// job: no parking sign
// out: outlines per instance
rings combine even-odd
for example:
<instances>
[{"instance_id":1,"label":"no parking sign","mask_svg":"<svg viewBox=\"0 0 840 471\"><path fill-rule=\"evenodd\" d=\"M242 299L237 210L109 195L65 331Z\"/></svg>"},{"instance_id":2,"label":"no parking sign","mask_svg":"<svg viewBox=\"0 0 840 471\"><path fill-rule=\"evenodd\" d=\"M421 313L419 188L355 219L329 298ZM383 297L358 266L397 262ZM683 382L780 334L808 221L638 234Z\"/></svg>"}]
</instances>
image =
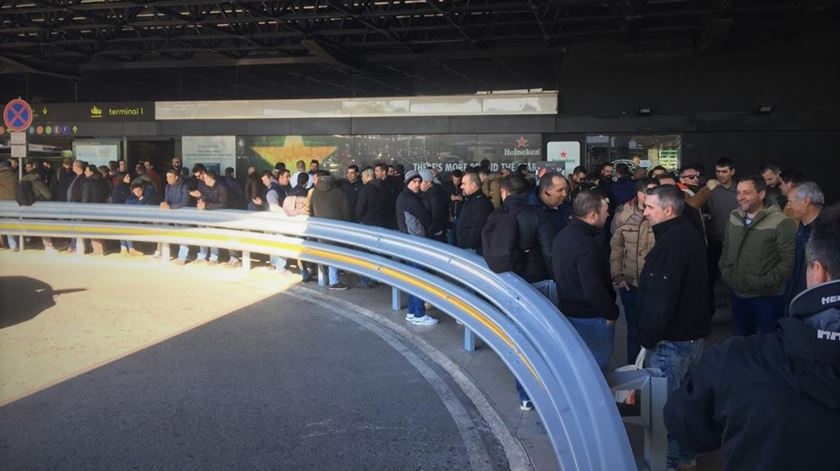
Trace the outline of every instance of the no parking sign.
<instances>
[{"instance_id":1,"label":"no parking sign","mask_svg":"<svg viewBox=\"0 0 840 471\"><path fill-rule=\"evenodd\" d=\"M5 107L3 113L3 119L9 131L18 132L24 131L32 124L33 118L33 113L30 105L22 99L18 98L10 101Z\"/></svg>"}]
</instances>

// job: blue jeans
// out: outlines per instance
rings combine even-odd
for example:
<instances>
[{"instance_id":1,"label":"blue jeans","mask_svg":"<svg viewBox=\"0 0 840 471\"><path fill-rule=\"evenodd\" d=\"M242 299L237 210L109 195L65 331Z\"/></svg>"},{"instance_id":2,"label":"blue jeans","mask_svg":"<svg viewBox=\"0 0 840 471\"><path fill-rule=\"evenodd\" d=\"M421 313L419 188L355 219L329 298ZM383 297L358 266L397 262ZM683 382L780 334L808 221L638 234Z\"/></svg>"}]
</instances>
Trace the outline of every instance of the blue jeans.
<instances>
[{"instance_id":1,"label":"blue jeans","mask_svg":"<svg viewBox=\"0 0 840 471\"><path fill-rule=\"evenodd\" d=\"M337 268L330 266L328 266L328 282L330 286L337 284L339 281Z\"/></svg>"},{"instance_id":2,"label":"blue jeans","mask_svg":"<svg viewBox=\"0 0 840 471\"><path fill-rule=\"evenodd\" d=\"M743 298L733 294L731 300L731 305L733 324L733 335L742 336L755 335L757 327L759 333L763 335L775 332L776 328L776 322L784 315L784 295L761 296L749 298Z\"/></svg>"},{"instance_id":3,"label":"blue jeans","mask_svg":"<svg viewBox=\"0 0 840 471\"><path fill-rule=\"evenodd\" d=\"M285 269L287 264L286 259L276 255L271 255L269 261L272 266L281 271Z\"/></svg>"},{"instance_id":4,"label":"blue jeans","mask_svg":"<svg viewBox=\"0 0 840 471\"><path fill-rule=\"evenodd\" d=\"M188 257L189 253L189 246L185 245L179 245L178 258L179 260L186 261Z\"/></svg>"},{"instance_id":5,"label":"blue jeans","mask_svg":"<svg viewBox=\"0 0 840 471\"><path fill-rule=\"evenodd\" d=\"M18 246L18 236L6 236L5 235L8 248L12 250L16 250Z\"/></svg>"},{"instance_id":6,"label":"blue jeans","mask_svg":"<svg viewBox=\"0 0 840 471\"><path fill-rule=\"evenodd\" d=\"M120 244L121 250L123 249L130 250L128 249L133 249L133 242L131 241L120 241Z\"/></svg>"},{"instance_id":7,"label":"blue jeans","mask_svg":"<svg viewBox=\"0 0 840 471\"><path fill-rule=\"evenodd\" d=\"M618 289L624 310L627 327L627 364L633 364L640 351L638 327L638 316L634 309L638 292L638 288L631 285L629 291L622 288Z\"/></svg>"},{"instance_id":8,"label":"blue jeans","mask_svg":"<svg viewBox=\"0 0 840 471\"><path fill-rule=\"evenodd\" d=\"M558 302L557 289L556 284L554 280L548 279L550 280L544 280L533 283L532 282L532 286L540 292L544 296L551 301L552 304L556 306Z\"/></svg>"},{"instance_id":9,"label":"blue jeans","mask_svg":"<svg viewBox=\"0 0 840 471\"><path fill-rule=\"evenodd\" d=\"M196 259L203 260L207 258L207 247L201 246L200 245L198 254ZM218 261L218 248L212 246L209 251L210 251L210 261Z\"/></svg>"},{"instance_id":10,"label":"blue jeans","mask_svg":"<svg viewBox=\"0 0 840 471\"><path fill-rule=\"evenodd\" d=\"M669 396L679 388L691 373L699 361L703 350L703 339L692 341L660 341L654 349L648 351L645 361L645 367L661 369L667 380L667 387ZM682 448L677 441L669 435L668 440L667 463L668 468L676 468L680 463L691 464L696 460L697 453L693 451Z\"/></svg>"},{"instance_id":11,"label":"blue jeans","mask_svg":"<svg viewBox=\"0 0 840 471\"><path fill-rule=\"evenodd\" d=\"M425 307L423 300L415 296L408 294L408 313L413 314L417 317L422 317L426 315Z\"/></svg>"},{"instance_id":12,"label":"blue jeans","mask_svg":"<svg viewBox=\"0 0 840 471\"><path fill-rule=\"evenodd\" d=\"M606 371L608 367L610 357L613 350L615 331L615 324L607 324L607 318L582 318L566 317L575 329L589 349L594 357L599 367L602 371Z\"/></svg>"}]
</instances>

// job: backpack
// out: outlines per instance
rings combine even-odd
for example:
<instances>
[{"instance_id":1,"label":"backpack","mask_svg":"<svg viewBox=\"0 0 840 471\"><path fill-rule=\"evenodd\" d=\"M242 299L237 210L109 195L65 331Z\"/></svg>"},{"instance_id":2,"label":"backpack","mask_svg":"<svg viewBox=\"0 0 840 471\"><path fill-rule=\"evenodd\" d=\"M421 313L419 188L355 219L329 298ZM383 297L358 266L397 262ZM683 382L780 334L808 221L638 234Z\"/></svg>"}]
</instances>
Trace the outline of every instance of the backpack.
<instances>
[{"instance_id":1,"label":"backpack","mask_svg":"<svg viewBox=\"0 0 840 471\"><path fill-rule=\"evenodd\" d=\"M482 250L483 256L490 269L495 273L514 272L519 270L524 260L524 252L519 248L517 215L525 206L508 211L504 208L497 209L490 214L482 230Z\"/></svg>"},{"instance_id":2,"label":"backpack","mask_svg":"<svg viewBox=\"0 0 840 471\"><path fill-rule=\"evenodd\" d=\"M15 192L15 197L19 206L32 206L37 200L37 198L34 191L32 182L28 180L22 180L16 185Z\"/></svg>"}]
</instances>

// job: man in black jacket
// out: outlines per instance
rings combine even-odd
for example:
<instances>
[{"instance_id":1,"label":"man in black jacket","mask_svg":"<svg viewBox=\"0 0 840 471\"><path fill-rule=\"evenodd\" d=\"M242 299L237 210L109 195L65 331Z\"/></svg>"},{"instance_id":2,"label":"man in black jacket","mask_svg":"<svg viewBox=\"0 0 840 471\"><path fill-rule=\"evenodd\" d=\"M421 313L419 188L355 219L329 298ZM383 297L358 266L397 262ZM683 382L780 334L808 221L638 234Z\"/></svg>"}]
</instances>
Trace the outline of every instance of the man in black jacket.
<instances>
[{"instance_id":1,"label":"man in black jacket","mask_svg":"<svg viewBox=\"0 0 840 471\"><path fill-rule=\"evenodd\" d=\"M311 191L310 216L343 221L347 221L351 218L352 210L348 202L346 195L328 171L318 170L314 174L314 186ZM346 290L350 288L339 280L338 269L333 266L327 266L329 290Z\"/></svg>"},{"instance_id":2,"label":"man in black jacket","mask_svg":"<svg viewBox=\"0 0 840 471\"><path fill-rule=\"evenodd\" d=\"M507 254L509 258L507 265L513 267L512 271L530 283L552 302L556 302L556 292L551 273L551 245L554 232L538 208L531 206L526 203L529 184L522 174L514 173L502 178L500 188L502 205L490 215L481 233L482 253L491 268L496 265L493 260ZM533 406L529 397L517 380L515 384L519 397L521 410L528 411L532 410ZM510 220L515 220L515 230L508 230L504 227L510 224ZM483 198L488 198L479 190Z\"/></svg>"},{"instance_id":3,"label":"man in black jacket","mask_svg":"<svg viewBox=\"0 0 840 471\"><path fill-rule=\"evenodd\" d=\"M419 172L414 169L405 174L405 188L399 195L396 202L396 218L398 230L409 235L426 238L430 237L430 229L432 222L431 214L424 205L420 191L422 178ZM423 300L409 293L408 298L408 309L405 319L415 325L432 326L438 323L437 319L426 314Z\"/></svg>"},{"instance_id":4,"label":"man in black jacket","mask_svg":"<svg viewBox=\"0 0 840 471\"><path fill-rule=\"evenodd\" d=\"M202 210L208 210L225 209L228 201L228 196L227 189L224 184L218 181L219 177L214 171L207 171L202 173L197 173L202 183L198 187L199 199L197 203L197 209ZM207 258L207 246L200 246L199 251L195 262L202 263L206 260L211 265L218 263L218 247L210 247L209 261Z\"/></svg>"},{"instance_id":5,"label":"man in black jacket","mask_svg":"<svg viewBox=\"0 0 840 471\"><path fill-rule=\"evenodd\" d=\"M765 471L800 469L836 469L840 459L840 448L836 444L840 429L840 250L840 205L825 209L813 229L806 250L807 290L792 300L789 316L780 320L774 333L761 336L731 337L723 344L708 349L683 387L670 396L663 412L668 432L681 444L696 451L710 451L722 447L726 469L753 469Z\"/></svg>"},{"instance_id":6,"label":"man in black jacket","mask_svg":"<svg viewBox=\"0 0 840 471\"><path fill-rule=\"evenodd\" d=\"M489 216L493 211L493 206L489 199L481 190L479 175L474 172L469 172L463 175L461 183L461 189L463 193L463 205L460 210L460 214L456 226L456 246L480 254L482 245L481 232Z\"/></svg>"},{"instance_id":7,"label":"man in black jacket","mask_svg":"<svg viewBox=\"0 0 840 471\"><path fill-rule=\"evenodd\" d=\"M355 209L359 194L363 186L363 184L360 178L360 168L354 164L347 167L346 180L342 181L340 186L347 199L348 207L350 210L349 221L356 222Z\"/></svg>"},{"instance_id":8,"label":"man in black jacket","mask_svg":"<svg viewBox=\"0 0 840 471\"><path fill-rule=\"evenodd\" d=\"M710 332L706 264L695 262L706 259L706 246L703 237L682 214L685 204L682 190L673 185L662 185L646 190L644 215L651 224L657 242L646 258L644 266L640 273L638 299L634 311L639 313L639 336L641 345L648 349L644 366L660 369L667 379L669 393L677 390L700 358L703 346L703 338ZM669 437L667 463L668 469L695 463L696 453L682 449L673 437Z\"/></svg>"},{"instance_id":9,"label":"man in black jacket","mask_svg":"<svg viewBox=\"0 0 840 471\"><path fill-rule=\"evenodd\" d=\"M442 242L446 242L446 234L449 224L449 198L442 186L434 181L434 177L432 171L427 168L418 171L422 179L421 190L424 204L432 216L432 220L429 237Z\"/></svg>"},{"instance_id":10,"label":"man in black jacket","mask_svg":"<svg viewBox=\"0 0 840 471\"><path fill-rule=\"evenodd\" d=\"M389 203L390 194L387 189L383 187L383 182L375 177L375 171L371 168L366 168L361 173L361 179L363 186L359 191L358 196L354 210L357 221L362 224L376 226L386 228L392 227L392 222L394 215Z\"/></svg>"},{"instance_id":11,"label":"man in black jacket","mask_svg":"<svg viewBox=\"0 0 840 471\"><path fill-rule=\"evenodd\" d=\"M589 348L601 370L606 370L613 350L615 323L620 313L615 302L615 293L609 271L607 250L602 238L608 215L608 203L605 194L597 189L579 191L573 202L573 219L553 240L553 268L558 294L558 306Z\"/></svg>"}]
</instances>

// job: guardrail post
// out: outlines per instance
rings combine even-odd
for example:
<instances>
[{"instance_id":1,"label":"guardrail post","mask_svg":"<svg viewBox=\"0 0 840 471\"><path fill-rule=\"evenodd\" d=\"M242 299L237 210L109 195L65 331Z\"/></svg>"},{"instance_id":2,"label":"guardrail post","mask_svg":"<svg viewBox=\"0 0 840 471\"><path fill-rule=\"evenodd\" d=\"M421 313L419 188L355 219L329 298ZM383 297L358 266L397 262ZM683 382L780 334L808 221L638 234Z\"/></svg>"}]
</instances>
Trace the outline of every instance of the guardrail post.
<instances>
[{"instance_id":1,"label":"guardrail post","mask_svg":"<svg viewBox=\"0 0 840 471\"><path fill-rule=\"evenodd\" d=\"M667 377L651 377L650 400L650 426L645 428L644 437L644 447L645 459L651 471L665 470L667 465L667 450L668 446L667 437L667 432L664 422L664 407L667 400Z\"/></svg>"},{"instance_id":2,"label":"guardrail post","mask_svg":"<svg viewBox=\"0 0 840 471\"><path fill-rule=\"evenodd\" d=\"M473 352L475 349L475 336L471 329L464 325L464 350L468 352Z\"/></svg>"},{"instance_id":3,"label":"guardrail post","mask_svg":"<svg viewBox=\"0 0 840 471\"><path fill-rule=\"evenodd\" d=\"M164 243L161 247L161 262L164 263L168 263L170 259L171 253L171 245L169 244Z\"/></svg>"},{"instance_id":4,"label":"guardrail post","mask_svg":"<svg viewBox=\"0 0 840 471\"><path fill-rule=\"evenodd\" d=\"M82 257L85 253L85 239L77 236L76 241L76 250L75 255L78 257Z\"/></svg>"},{"instance_id":5,"label":"guardrail post","mask_svg":"<svg viewBox=\"0 0 840 471\"><path fill-rule=\"evenodd\" d=\"M249 272L251 268L251 255L249 251L243 251L241 256L242 268L245 273Z\"/></svg>"},{"instance_id":6,"label":"guardrail post","mask_svg":"<svg viewBox=\"0 0 840 471\"><path fill-rule=\"evenodd\" d=\"M22 252L24 251L25 245L25 239L24 235L20 235L19 238L19 251Z\"/></svg>"},{"instance_id":7,"label":"guardrail post","mask_svg":"<svg viewBox=\"0 0 840 471\"><path fill-rule=\"evenodd\" d=\"M396 287L392 287L392 310L397 311L401 310L403 305L402 300L402 292L398 289Z\"/></svg>"},{"instance_id":8,"label":"guardrail post","mask_svg":"<svg viewBox=\"0 0 840 471\"><path fill-rule=\"evenodd\" d=\"M317 275L318 283L319 287L325 287L326 283L326 279L325 268L324 266L319 264L318 266L317 264Z\"/></svg>"}]
</instances>

